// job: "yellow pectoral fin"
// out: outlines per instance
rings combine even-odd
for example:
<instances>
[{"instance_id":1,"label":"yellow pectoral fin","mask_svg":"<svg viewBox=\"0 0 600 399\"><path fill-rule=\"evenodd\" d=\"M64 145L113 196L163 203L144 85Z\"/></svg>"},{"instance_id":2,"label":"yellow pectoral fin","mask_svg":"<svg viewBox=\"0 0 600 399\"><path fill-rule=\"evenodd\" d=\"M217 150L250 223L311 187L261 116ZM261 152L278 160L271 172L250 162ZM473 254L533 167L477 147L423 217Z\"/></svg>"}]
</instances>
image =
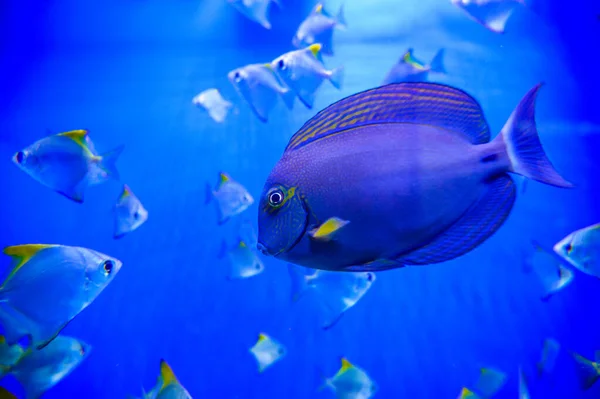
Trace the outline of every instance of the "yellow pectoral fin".
<instances>
[{"instance_id":1,"label":"yellow pectoral fin","mask_svg":"<svg viewBox=\"0 0 600 399\"><path fill-rule=\"evenodd\" d=\"M339 230L349 222L338 218L332 217L324 222L323 224L316 229L312 235L316 239L324 239L328 237L334 233Z\"/></svg>"}]
</instances>

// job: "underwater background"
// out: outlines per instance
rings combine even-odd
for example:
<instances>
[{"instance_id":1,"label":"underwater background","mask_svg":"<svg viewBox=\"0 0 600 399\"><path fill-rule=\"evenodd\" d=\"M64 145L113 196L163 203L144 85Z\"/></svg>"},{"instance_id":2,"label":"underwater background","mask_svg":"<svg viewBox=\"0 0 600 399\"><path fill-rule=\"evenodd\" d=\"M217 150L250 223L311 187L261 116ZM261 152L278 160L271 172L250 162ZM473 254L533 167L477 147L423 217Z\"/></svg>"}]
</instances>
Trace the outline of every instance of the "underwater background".
<instances>
[{"instance_id":1,"label":"underwater background","mask_svg":"<svg viewBox=\"0 0 600 399\"><path fill-rule=\"evenodd\" d=\"M297 102L291 112L280 102L266 124L257 119L227 80L227 72L242 65L269 61L290 50L293 34L316 2L283 0L281 8L271 6L271 31L253 23L222 0L133 0L96 2L3 0L0 12L0 247L26 243L52 243L88 247L122 260L123 268L108 288L62 332L92 344L91 355L44 398L123 398L155 383L160 358L166 358L182 384L195 398L334 398L330 390L318 391L324 376L333 376L343 355L366 371L379 387L376 398L456 398L462 386L473 384L480 367L491 366L507 372L510 379L496 398L517 398L517 366L533 376L544 338L555 338L563 347L591 358L600 345L600 280L578 273L572 284L546 302L539 300L543 288L533 274L523 272L523 259L532 239L550 246L574 230L599 222L600 115L598 111L600 6L591 2L539 2L517 10L508 22L506 34L495 34L470 20L447 0L345 0L347 30L334 33L335 56L324 60L328 67L344 65L347 74L341 91L324 82L310 111ZM266 272L245 280L227 281L225 262L217 257L223 239L232 240L240 221L256 222L257 204L223 226L218 225L214 206L205 204L205 185L215 185L219 171L226 171L257 198L270 171L293 134L314 114L334 101L380 84L388 70L410 46L418 58L427 60L444 47L447 74L433 74L429 80L459 87L478 99L495 136L523 95L536 84L544 81L536 106L536 118L543 146L559 172L577 186L574 190L561 190L531 181L504 226L480 247L458 259L441 264L379 272L371 290L331 329L323 332L308 301L292 303L287 263L263 256ZM100 153L123 143L126 147L118 162L119 173L149 210L148 222L119 241L112 238L112 206L123 185L115 181L87 190L85 204L74 203L25 176L10 160L16 151L49 134L87 128ZM583 393L578 386L572 360L564 349L551 375L528 381L532 399L600 399L600 383ZM287 355L270 369L260 374L249 351L259 332L266 332L287 347ZM214 87L237 107L221 125L190 102L199 91ZM9 376L0 383L19 394L21 388ZM341 2L330 0L325 6L335 11ZM3 257L0 267L6 268L10 259Z\"/></svg>"}]
</instances>

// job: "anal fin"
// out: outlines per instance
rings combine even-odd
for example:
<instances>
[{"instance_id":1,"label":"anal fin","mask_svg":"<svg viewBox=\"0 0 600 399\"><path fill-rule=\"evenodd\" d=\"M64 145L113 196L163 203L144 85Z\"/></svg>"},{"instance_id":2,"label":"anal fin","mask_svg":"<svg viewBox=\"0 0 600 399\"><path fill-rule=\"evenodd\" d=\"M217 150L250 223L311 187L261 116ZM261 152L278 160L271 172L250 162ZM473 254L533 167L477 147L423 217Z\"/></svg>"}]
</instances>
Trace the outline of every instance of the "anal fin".
<instances>
[{"instance_id":1,"label":"anal fin","mask_svg":"<svg viewBox=\"0 0 600 399\"><path fill-rule=\"evenodd\" d=\"M444 262L460 256L472 250L491 236L503 223L509 215L514 203L516 195L515 184L510 176L504 175L491 182L483 195L458 221L428 244L397 259L407 265L423 265Z\"/></svg>"}]
</instances>

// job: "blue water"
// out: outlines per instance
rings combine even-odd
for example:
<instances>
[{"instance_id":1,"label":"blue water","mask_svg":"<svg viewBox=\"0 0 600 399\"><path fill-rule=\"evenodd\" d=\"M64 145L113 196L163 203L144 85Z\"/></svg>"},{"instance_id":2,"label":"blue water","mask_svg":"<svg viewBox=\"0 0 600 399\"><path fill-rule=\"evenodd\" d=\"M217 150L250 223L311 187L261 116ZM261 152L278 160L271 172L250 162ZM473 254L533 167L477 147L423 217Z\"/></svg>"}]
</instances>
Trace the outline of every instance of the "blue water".
<instances>
[{"instance_id":1,"label":"blue water","mask_svg":"<svg viewBox=\"0 0 600 399\"><path fill-rule=\"evenodd\" d=\"M348 73L341 92L325 82L311 111L297 102L291 113L280 102L266 125L257 119L227 81L226 72L245 64L269 61L290 49L293 32L315 4L310 1L282 0L284 7L271 9L271 32L244 18L223 0L3 1L0 16L0 199L0 246L50 242L91 248L123 260L124 266L110 286L62 332L92 344L92 354L71 374L43 397L48 398L122 398L155 384L159 358L165 358L194 398L333 398L330 391L317 392L322 376L336 373L342 355L369 373L380 389L375 398L456 398L462 386L473 386L479 366L492 366L509 373L509 380L497 398L517 398L517 365L532 377L544 338L556 338L563 346L556 368L548 378L530 378L531 399L600 399L600 384L583 393L578 387L568 349L590 358L600 347L600 280L578 273L573 284L546 303L539 300L542 288L534 275L523 273L522 260L532 238L550 246L573 230L598 222L600 125L598 63L599 5L552 1L516 10L503 36L485 30L445 0L413 0L345 1L348 30L335 33L335 57L325 59L328 67L344 65ZM226 171L258 198L265 179L293 133L316 112L338 99L377 85L407 47L414 47L417 59L429 60L441 46L446 49L447 75L431 75L433 81L457 86L480 101L493 132L498 132L522 96L539 81L546 83L539 96L536 115L543 145L558 170L578 187L563 190L532 182L518 201L508 221L493 237L471 253L448 263L381 272L371 290L330 331L322 331L308 302L290 302L290 283L285 263L265 257L266 272L244 281L226 281L226 265L216 258L223 238L232 239L240 220L256 222L257 204L229 223L219 227L214 207L204 205L205 182L215 183L218 171ZM112 206L122 187L115 181L88 190L84 204L76 204L35 182L9 161L13 153L50 133L87 128L100 153L123 143L126 149L117 164L122 177L150 211L147 223L121 240L112 240ZM249 352L259 332L266 332L289 348L287 357L260 375ZM238 109L221 126L191 104L192 96L213 86ZM8 377L0 383L23 394L15 381ZM325 6L335 12L340 3L332 0Z\"/></svg>"}]
</instances>

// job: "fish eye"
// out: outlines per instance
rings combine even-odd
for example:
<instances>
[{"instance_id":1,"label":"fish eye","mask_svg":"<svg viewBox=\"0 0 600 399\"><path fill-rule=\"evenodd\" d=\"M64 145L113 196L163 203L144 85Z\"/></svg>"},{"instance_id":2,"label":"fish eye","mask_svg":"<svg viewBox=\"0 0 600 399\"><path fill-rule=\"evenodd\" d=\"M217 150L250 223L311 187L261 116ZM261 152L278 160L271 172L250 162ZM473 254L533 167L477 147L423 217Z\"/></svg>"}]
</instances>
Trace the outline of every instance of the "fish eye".
<instances>
[{"instance_id":1,"label":"fish eye","mask_svg":"<svg viewBox=\"0 0 600 399\"><path fill-rule=\"evenodd\" d=\"M283 203L285 197L283 192L281 189L277 188L269 192L268 197L269 205L276 208L281 206Z\"/></svg>"},{"instance_id":2,"label":"fish eye","mask_svg":"<svg viewBox=\"0 0 600 399\"><path fill-rule=\"evenodd\" d=\"M16 160L19 164L23 163L24 159L25 159L25 155L23 151L19 151L16 155Z\"/></svg>"},{"instance_id":3,"label":"fish eye","mask_svg":"<svg viewBox=\"0 0 600 399\"><path fill-rule=\"evenodd\" d=\"M239 83L241 80L241 74L239 72L235 72L234 77L235 82Z\"/></svg>"},{"instance_id":4,"label":"fish eye","mask_svg":"<svg viewBox=\"0 0 600 399\"><path fill-rule=\"evenodd\" d=\"M260 264L257 263L255 266L255 269L258 269L256 270L260 269Z\"/></svg>"},{"instance_id":5,"label":"fish eye","mask_svg":"<svg viewBox=\"0 0 600 399\"><path fill-rule=\"evenodd\" d=\"M565 251L566 249L567 253L571 253L571 252L573 249L573 247L571 243L569 243L565 248Z\"/></svg>"},{"instance_id":6,"label":"fish eye","mask_svg":"<svg viewBox=\"0 0 600 399\"><path fill-rule=\"evenodd\" d=\"M82 356L85 355L86 351L84 346L82 345L80 345L80 349L79 351Z\"/></svg>"},{"instance_id":7,"label":"fish eye","mask_svg":"<svg viewBox=\"0 0 600 399\"><path fill-rule=\"evenodd\" d=\"M371 273L367 273L367 280L370 282L374 281L373 280L373 274Z\"/></svg>"},{"instance_id":8,"label":"fish eye","mask_svg":"<svg viewBox=\"0 0 600 399\"><path fill-rule=\"evenodd\" d=\"M279 69L284 70L286 67L285 63L283 59L280 59L277 64Z\"/></svg>"},{"instance_id":9,"label":"fish eye","mask_svg":"<svg viewBox=\"0 0 600 399\"><path fill-rule=\"evenodd\" d=\"M136 220L138 220L140 217L140 215L138 211L137 211L133 214L133 218Z\"/></svg>"},{"instance_id":10,"label":"fish eye","mask_svg":"<svg viewBox=\"0 0 600 399\"><path fill-rule=\"evenodd\" d=\"M103 267L106 275L110 275L114 266L114 262L110 260L108 260L104 262Z\"/></svg>"}]
</instances>

